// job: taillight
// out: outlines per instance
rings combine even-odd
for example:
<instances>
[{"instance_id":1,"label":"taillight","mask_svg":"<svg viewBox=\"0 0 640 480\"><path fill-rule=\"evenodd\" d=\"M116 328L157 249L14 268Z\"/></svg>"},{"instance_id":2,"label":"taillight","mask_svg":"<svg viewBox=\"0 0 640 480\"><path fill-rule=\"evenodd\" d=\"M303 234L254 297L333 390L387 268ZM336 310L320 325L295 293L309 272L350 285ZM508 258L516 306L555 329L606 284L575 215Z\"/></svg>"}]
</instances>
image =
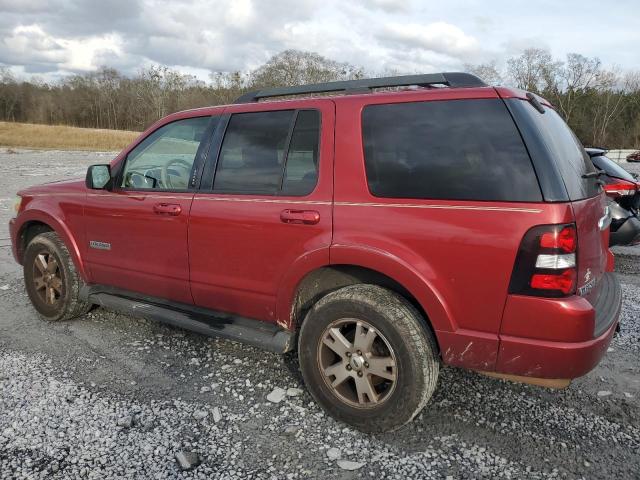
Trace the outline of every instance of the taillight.
<instances>
[{"instance_id":1,"label":"taillight","mask_svg":"<svg viewBox=\"0 0 640 480\"><path fill-rule=\"evenodd\" d=\"M563 271L559 274L547 274L537 273L533 275L530 284L531 288L536 290L553 291L559 291L566 295L572 294L575 290L576 280L576 272L574 267Z\"/></svg>"},{"instance_id":2,"label":"taillight","mask_svg":"<svg viewBox=\"0 0 640 480\"><path fill-rule=\"evenodd\" d=\"M634 196L638 188L638 184L633 182L620 179L612 179L609 183L605 184L603 188L608 196L615 198L623 196Z\"/></svg>"},{"instance_id":3,"label":"taillight","mask_svg":"<svg viewBox=\"0 0 640 480\"><path fill-rule=\"evenodd\" d=\"M559 231L556 229L543 233L540 239L540 246L543 248L559 249L566 253L576 252L577 238L575 226L569 225L563 228Z\"/></svg>"},{"instance_id":4,"label":"taillight","mask_svg":"<svg viewBox=\"0 0 640 480\"><path fill-rule=\"evenodd\" d=\"M575 224L564 224L562 225L543 225L534 227L526 233L521 243L516 259L509 287L509 293L549 297L560 297L572 295L576 290L577 264L577 233Z\"/></svg>"}]
</instances>

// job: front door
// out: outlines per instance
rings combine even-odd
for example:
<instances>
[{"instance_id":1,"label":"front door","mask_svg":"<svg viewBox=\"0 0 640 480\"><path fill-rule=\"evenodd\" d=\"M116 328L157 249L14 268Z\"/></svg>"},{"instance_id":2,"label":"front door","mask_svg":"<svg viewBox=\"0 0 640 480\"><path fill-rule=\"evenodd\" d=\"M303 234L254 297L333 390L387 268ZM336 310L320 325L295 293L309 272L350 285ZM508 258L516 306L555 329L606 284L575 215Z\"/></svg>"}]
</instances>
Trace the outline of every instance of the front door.
<instances>
[{"instance_id":1,"label":"front door","mask_svg":"<svg viewBox=\"0 0 640 480\"><path fill-rule=\"evenodd\" d=\"M229 106L225 111L226 127L218 142L214 140L209 158L215 175L211 184L205 185L195 196L190 214L189 239L192 292L196 305L272 322L285 317L288 312L276 312L276 297L286 274L310 259L324 256L324 262L329 263L329 249L332 233L333 143L334 105L332 101L319 99L312 102L306 101L297 108L295 101L276 110L267 103Z\"/></svg>"},{"instance_id":2,"label":"front door","mask_svg":"<svg viewBox=\"0 0 640 480\"><path fill-rule=\"evenodd\" d=\"M205 140L213 122L212 117L198 117L178 120L164 125L154 131L129 152L114 177L114 187L110 190L89 191L84 214L86 222L87 258L92 283L112 286L152 296L185 303L193 303L190 291L187 234L189 214L194 195L194 183Z\"/></svg>"}]
</instances>

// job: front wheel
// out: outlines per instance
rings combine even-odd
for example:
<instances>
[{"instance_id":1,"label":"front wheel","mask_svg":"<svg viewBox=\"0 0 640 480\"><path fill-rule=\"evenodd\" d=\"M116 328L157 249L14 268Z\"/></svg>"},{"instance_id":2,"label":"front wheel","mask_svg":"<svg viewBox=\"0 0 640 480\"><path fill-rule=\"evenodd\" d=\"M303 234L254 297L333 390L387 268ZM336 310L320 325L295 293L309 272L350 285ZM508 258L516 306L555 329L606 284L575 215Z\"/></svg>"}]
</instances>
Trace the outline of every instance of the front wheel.
<instances>
[{"instance_id":1,"label":"front wheel","mask_svg":"<svg viewBox=\"0 0 640 480\"><path fill-rule=\"evenodd\" d=\"M412 305L400 295L378 286L359 284L345 287L327 295L314 305L304 320L299 336L299 356L302 373L308 389L321 406L334 417L365 432L380 432L396 429L413 419L427 403L435 389L439 370L436 343L424 320Z\"/></svg>"},{"instance_id":2,"label":"front wheel","mask_svg":"<svg viewBox=\"0 0 640 480\"><path fill-rule=\"evenodd\" d=\"M44 319L53 321L70 319L82 315L90 309L92 305L80 299L80 290L84 283L77 272L67 248L55 232L46 232L34 237L28 245L24 254L23 265L25 285L29 297L35 309Z\"/></svg>"}]
</instances>

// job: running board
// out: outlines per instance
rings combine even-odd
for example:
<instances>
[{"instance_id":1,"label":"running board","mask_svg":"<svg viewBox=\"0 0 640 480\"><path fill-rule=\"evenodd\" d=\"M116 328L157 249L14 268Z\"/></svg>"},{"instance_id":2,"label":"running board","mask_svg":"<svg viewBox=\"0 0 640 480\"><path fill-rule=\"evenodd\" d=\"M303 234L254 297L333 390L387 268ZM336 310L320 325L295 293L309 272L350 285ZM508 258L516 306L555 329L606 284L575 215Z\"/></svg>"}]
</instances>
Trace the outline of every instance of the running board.
<instances>
[{"instance_id":1,"label":"running board","mask_svg":"<svg viewBox=\"0 0 640 480\"><path fill-rule=\"evenodd\" d=\"M189 305L177 304L164 305L148 300L98 291L94 293L87 292L88 301L94 304L132 316L155 320L209 336L227 339L244 343L277 353L285 353L292 350L293 336L291 332L271 323L235 316L220 312L216 312Z\"/></svg>"}]
</instances>

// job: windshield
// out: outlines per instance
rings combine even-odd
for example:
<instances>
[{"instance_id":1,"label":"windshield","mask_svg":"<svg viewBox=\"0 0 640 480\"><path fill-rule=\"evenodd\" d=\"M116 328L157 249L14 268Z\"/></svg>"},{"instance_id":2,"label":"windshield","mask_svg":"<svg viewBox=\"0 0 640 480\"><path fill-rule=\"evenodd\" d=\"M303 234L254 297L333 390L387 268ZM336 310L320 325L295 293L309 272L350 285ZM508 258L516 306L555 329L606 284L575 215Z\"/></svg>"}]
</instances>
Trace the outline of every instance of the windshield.
<instances>
[{"instance_id":1,"label":"windshield","mask_svg":"<svg viewBox=\"0 0 640 480\"><path fill-rule=\"evenodd\" d=\"M603 155L592 157L592 161L597 168L605 171L607 175L621 179L630 181L635 182L634 177L628 172L614 161Z\"/></svg>"}]
</instances>

